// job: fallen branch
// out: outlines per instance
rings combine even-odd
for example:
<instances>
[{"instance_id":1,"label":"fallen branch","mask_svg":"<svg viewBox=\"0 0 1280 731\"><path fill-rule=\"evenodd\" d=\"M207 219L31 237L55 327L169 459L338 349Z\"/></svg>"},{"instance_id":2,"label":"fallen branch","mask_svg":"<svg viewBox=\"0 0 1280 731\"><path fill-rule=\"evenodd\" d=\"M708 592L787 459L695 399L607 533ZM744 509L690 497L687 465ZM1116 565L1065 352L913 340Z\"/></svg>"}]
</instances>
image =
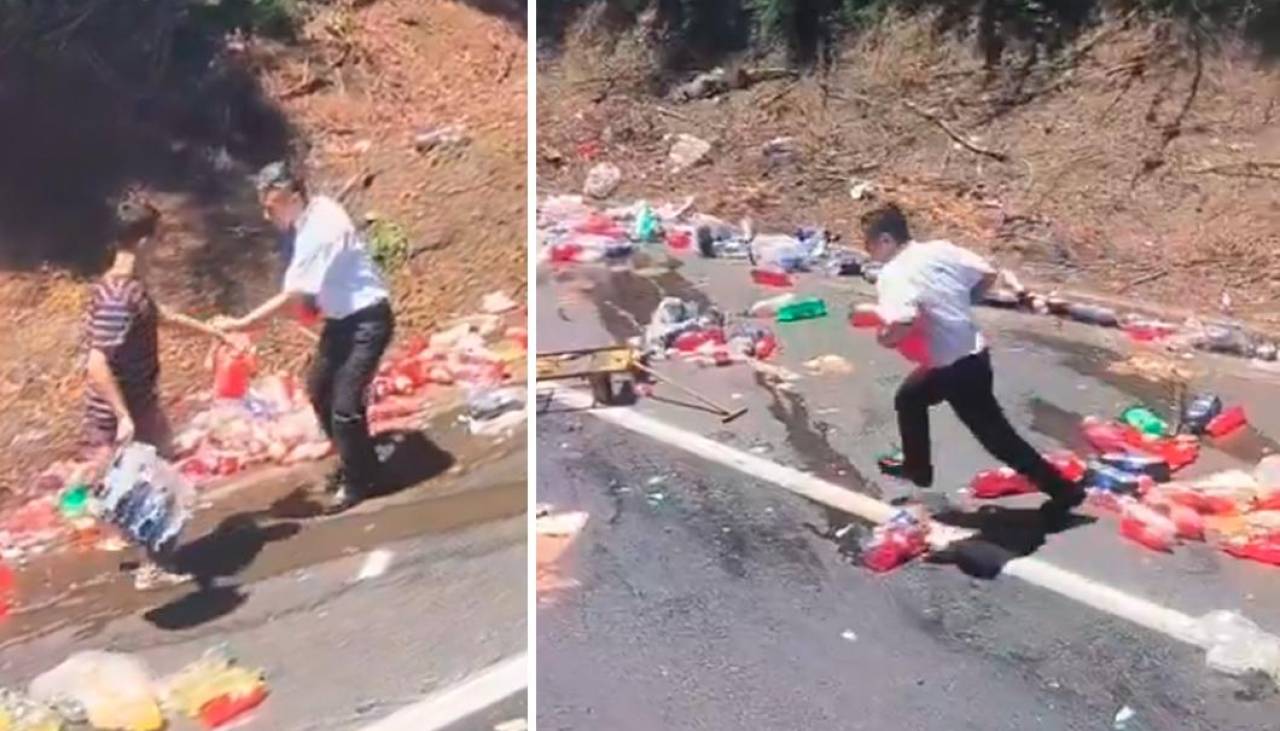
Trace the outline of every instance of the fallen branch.
<instances>
[{"instance_id":1,"label":"fallen branch","mask_svg":"<svg viewBox=\"0 0 1280 731\"><path fill-rule=\"evenodd\" d=\"M358 186L365 189L370 187L377 174L374 170L363 170L354 175L340 188L335 197L337 201L345 205L348 197L354 190Z\"/></svg>"},{"instance_id":2,"label":"fallen branch","mask_svg":"<svg viewBox=\"0 0 1280 731\"><path fill-rule=\"evenodd\" d=\"M901 100L902 105L917 115L933 123L945 132L950 137L959 144L972 152L992 158L1002 162L1008 162L1009 156L1004 153L977 145L965 136L959 133L947 123L935 114L924 109L909 100Z\"/></svg>"},{"instance_id":3,"label":"fallen branch","mask_svg":"<svg viewBox=\"0 0 1280 731\"><path fill-rule=\"evenodd\" d=\"M1121 288L1121 292L1127 291L1135 287L1155 281L1167 276L1170 272L1167 268L1155 272L1140 276L1130 281Z\"/></svg>"},{"instance_id":4,"label":"fallen branch","mask_svg":"<svg viewBox=\"0 0 1280 731\"><path fill-rule=\"evenodd\" d=\"M767 108L772 106L790 93L796 86L795 82L787 85L780 91L772 95L761 104L762 107Z\"/></svg>"},{"instance_id":5,"label":"fallen branch","mask_svg":"<svg viewBox=\"0 0 1280 731\"><path fill-rule=\"evenodd\" d=\"M661 106L656 105L652 105L652 109L653 109L660 114L692 124L696 124L696 121L687 116Z\"/></svg>"}]
</instances>

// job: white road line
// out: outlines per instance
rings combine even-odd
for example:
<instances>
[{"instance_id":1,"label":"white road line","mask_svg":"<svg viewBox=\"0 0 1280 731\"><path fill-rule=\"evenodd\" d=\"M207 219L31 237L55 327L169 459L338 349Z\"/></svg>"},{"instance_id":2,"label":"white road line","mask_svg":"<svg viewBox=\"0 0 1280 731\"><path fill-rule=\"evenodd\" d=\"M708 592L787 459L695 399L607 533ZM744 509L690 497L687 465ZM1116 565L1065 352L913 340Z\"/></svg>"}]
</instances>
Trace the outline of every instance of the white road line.
<instances>
[{"instance_id":1,"label":"white road line","mask_svg":"<svg viewBox=\"0 0 1280 731\"><path fill-rule=\"evenodd\" d=\"M580 409L604 421L741 472L760 480L773 483L791 492L874 523L882 522L898 510L888 504L795 469L787 467L667 423L629 408L592 409L592 397L579 391L555 389L554 400L570 407ZM1022 557L1009 562L1004 568L1004 573L1114 616L1119 617L1183 642L1198 644L1193 629L1197 618L1133 595L1035 557ZM939 532L930 539L936 549L973 533L967 530L951 528Z\"/></svg>"},{"instance_id":2,"label":"white road line","mask_svg":"<svg viewBox=\"0 0 1280 731\"><path fill-rule=\"evenodd\" d=\"M466 718L527 688L529 667L527 653L521 653L496 664L451 687L438 691L378 722L364 728L360 731L437 731Z\"/></svg>"}]
</instances>

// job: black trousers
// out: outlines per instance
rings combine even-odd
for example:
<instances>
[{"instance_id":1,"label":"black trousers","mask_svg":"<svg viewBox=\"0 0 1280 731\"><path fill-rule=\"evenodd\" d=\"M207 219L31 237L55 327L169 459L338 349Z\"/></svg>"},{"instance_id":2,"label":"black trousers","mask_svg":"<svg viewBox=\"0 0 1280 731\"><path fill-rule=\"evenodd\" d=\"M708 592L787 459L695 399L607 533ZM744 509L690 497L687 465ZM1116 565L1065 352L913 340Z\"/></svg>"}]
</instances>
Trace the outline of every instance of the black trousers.
<instances>
[{"instance_id":1,"label":"black trousers","mask_svg":"<svg viewBox=\"0 0 1280 731\"><path fill-rule=\"evenodd\" d=\"M378 464L367 421L367 392L394 332L394 318L389 303L383 301L342 319L326 321L308 379L308 393L323 430L334 443L340 458L348 488L357 493L371 489L377 481Z\"/></svg>"},{"instance_id":2,"label":"black trousers","mask_svg":"<svg viewBox=\"0 0 1280 731\"><path fill-rule=\"evenodd\" d=\"M1071 489L1070 483L1012 428L993 392L993 374L989 352L985 350L944 367L917 370L902 383L895 397L903 454L904 475L920 486L931 486L933 477L928 409L944 401L948 402L957 416L990 454L1029 479L1045 493L1057 495Z\"/></svg>"}]
</instances>

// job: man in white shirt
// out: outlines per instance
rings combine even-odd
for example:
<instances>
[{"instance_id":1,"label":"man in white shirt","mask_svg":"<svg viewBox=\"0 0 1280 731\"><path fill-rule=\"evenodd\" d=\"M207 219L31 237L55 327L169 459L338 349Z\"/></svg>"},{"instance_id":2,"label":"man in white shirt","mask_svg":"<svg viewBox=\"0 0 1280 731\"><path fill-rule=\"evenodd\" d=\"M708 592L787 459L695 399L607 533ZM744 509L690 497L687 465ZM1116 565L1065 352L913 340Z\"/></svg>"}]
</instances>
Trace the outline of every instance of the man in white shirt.
<instances>
[{"instance_id":1,"label":"man in white shirt","mask_svg":"<svg viewBox=\"0 0 1280 731\"><path fill-rule=\"evenodd\" d=\"M388 289L359 232L341 205L327 196L309 196L304 182L283 163L273 163L259 173L256 183L266 218L282 232L292 232L291 257L280 292L247 315L237 319L223 319L218 325L229 331L248 330L290 307L312 309L325 320L308 381L308 392L319 421L339 453L341 466L330 482L335 489L330 509L335 512L350 508L367 496L378 483L378 462L368 427L366 393L393 334L394 322Z\"/></svg>"},{"instance_id":2,"label":"man in white shirt","mask_svg":"<svg viewBox=\"0 0 1280 731\"><path fill-rule=\"evenodd\" d=\"M883 266L877 279L878 313L883 324L877 340L886 347L897 348L913 337L924 337L927 352L923 363L904 380L895 397L902 445L902 461L882 460L881 470L927 488L933 484L928 409L946 400L959 418L989 453L1032 481L1051 498L1042 505L1041 512L1053 524L1059 523L1084 500L1083 488L1068 481L1013 429L994 396L991 357L980 329L973 319L972 306L997 280L997 272L977 254L946 241L917 242L912 239L905 215L891 204L863 216L862 225L868 250Z\"/></svg>"}]
</instances>

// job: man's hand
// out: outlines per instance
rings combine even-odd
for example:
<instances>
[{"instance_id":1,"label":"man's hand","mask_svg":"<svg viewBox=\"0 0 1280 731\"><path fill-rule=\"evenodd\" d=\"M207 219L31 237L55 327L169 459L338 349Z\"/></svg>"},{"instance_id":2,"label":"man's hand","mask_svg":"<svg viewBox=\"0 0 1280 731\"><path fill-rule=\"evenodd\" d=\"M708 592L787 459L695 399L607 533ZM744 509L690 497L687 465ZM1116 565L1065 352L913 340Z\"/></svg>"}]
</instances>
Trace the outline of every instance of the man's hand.
<instances>
[{"instance_id":1,"label":"man's hand","mask_svg":"<svg viewBox=\"0 0 1280 731\"><path fill-rule=\"evenodd\" d=\"M116 440L118 445L126 445L132 442L136 434L136 427L131 417L126 414L118 417L118 423L116 433Z\"/></svg>"},{"instance_id":2,"label":"man's hand","mask_svg":"<svg viewBox=\"0 0 1280 731\"><path fill-rule=\"evenodd\" d=\"M879 331L877 338L879 344L886 348L892 349L896 348L905 340L912 330L914 322L908 322L904 323L894 323L886 326Z\"/></svg>"}]
</instances>

